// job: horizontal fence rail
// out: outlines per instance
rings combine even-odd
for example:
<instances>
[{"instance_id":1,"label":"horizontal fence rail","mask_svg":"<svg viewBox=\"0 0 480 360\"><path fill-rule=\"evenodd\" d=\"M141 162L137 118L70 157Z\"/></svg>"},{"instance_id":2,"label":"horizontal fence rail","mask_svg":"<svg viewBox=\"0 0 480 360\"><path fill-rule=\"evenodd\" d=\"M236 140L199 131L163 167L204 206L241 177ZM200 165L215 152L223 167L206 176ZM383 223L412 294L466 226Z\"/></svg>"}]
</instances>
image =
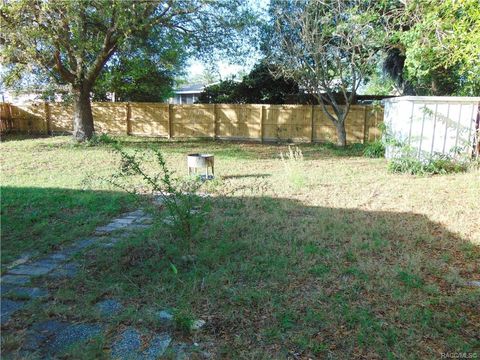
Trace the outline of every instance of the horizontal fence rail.
<instances>
[{"instance_id":1,"label":"horizontal fence rail","mask_svg":"<svg viewBox=\"0 0 480 360\"><path fill-rule=\"evenodd\" d=\"M302 105L215 104L173 105L159 103L118 103L99 102L92 103L95 131L101 133L173 138L210 138L231 140L312 142L337 142L336 128L320 106ZM30 133L53 133L72 132L73 106L57 103L33 103L28 105L0 104L1 132L12 131ZM352 105L345 123L348 143L363 143L380 138L379 124L383 121L383 108L377 105Z\"/></svg>"}]
</instances>

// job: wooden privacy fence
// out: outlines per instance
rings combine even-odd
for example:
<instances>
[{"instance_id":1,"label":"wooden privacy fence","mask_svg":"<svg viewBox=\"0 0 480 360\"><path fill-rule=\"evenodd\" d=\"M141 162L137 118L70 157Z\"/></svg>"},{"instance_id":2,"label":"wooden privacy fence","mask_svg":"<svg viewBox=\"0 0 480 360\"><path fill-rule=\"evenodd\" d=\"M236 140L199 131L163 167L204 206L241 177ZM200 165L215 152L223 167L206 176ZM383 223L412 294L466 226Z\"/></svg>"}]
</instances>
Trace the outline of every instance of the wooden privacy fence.
<instances>
[{"instance_id":1,"label":"wooden privacy fence","mask_svg":"<svg viewBox=\"0 0 480 360\"><path fill-rule=\"evenodd\" d=\"M92 106L96 133L123 134L172 138L210 138L238 140L267 141L279 140L301 142L335 142L337 138L335 127L322 110L321 106L301 105L205 104L185 105L172 105L160 103L105 103L92 103ZM61 104L36 103L27 105L18 105L2 104L1 110L2 130L36 133L72 132L72 107ZM371 105L352 105L346 121L347 143L362 143L376 139L381 135L378 126L383 120L383 108Z\"/></svg>"}]
</instances>

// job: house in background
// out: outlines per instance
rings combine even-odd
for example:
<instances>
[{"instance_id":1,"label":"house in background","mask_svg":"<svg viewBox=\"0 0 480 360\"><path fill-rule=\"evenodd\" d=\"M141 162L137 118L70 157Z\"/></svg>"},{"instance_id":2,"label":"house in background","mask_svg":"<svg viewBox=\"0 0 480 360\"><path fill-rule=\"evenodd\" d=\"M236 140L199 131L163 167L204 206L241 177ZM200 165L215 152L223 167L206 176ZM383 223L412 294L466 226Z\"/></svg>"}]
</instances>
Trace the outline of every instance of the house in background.
<instances>
[{"instance_id":1,"label":"house in background","mask_svg":"<svg viewBox=\"0 0 480 360\"><path fill-rule=\"evenodd\" d=\"M169 99L169 104L193 104L197 101L200 94L204 89L208 85L199 83L197 84L193 84L184 86L175 90L174 89L175 96Z\"/></svg>"}]
</instances>

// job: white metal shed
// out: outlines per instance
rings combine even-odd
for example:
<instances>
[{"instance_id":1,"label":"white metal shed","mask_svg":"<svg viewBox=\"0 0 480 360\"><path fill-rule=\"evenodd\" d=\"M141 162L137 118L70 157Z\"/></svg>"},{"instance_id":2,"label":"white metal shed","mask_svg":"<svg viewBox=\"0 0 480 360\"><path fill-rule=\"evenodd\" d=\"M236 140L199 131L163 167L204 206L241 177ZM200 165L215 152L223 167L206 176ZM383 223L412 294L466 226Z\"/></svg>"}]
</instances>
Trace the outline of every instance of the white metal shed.
<instances>
[{"instance_id":1,"label":"white metal shed","mask_svg":"<svg viewBox=\"0 0 480 360\"><path fill-rule=\"evenodd\" d=\"M384 100L384 121L388 135L397 144L387 143L386 150L386 158L398 157L402 152L403 145L407 145L414 152L416 157L420 159L427 159L440 154L455 156L469 156L474 154L478 155L480 111L480 97L439 97L417 96L404 96Z\"/></svg>"}]
</instances>

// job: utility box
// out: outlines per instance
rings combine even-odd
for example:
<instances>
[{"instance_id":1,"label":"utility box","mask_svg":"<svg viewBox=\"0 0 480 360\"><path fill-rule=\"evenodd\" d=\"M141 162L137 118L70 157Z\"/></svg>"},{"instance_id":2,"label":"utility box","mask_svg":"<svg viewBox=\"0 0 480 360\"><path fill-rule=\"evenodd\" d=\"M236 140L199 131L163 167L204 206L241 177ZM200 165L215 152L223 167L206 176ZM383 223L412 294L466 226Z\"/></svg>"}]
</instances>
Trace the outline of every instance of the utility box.
<instances>
[{"instance_id":1,"label":"utility box","mask_svg":"<svg viewBox=\"0 0 480 360\"><path fill-rule=\"evenodd\" d=\"M454 158L478 156L479 147L480 97L440 97L418 96L404 96L383 100L386 148L386 158L393 158L402 156L407 148L410 156L414 156L421 160L425 160L437 156L449 156Z\"/></svg>"}]
</instances>

